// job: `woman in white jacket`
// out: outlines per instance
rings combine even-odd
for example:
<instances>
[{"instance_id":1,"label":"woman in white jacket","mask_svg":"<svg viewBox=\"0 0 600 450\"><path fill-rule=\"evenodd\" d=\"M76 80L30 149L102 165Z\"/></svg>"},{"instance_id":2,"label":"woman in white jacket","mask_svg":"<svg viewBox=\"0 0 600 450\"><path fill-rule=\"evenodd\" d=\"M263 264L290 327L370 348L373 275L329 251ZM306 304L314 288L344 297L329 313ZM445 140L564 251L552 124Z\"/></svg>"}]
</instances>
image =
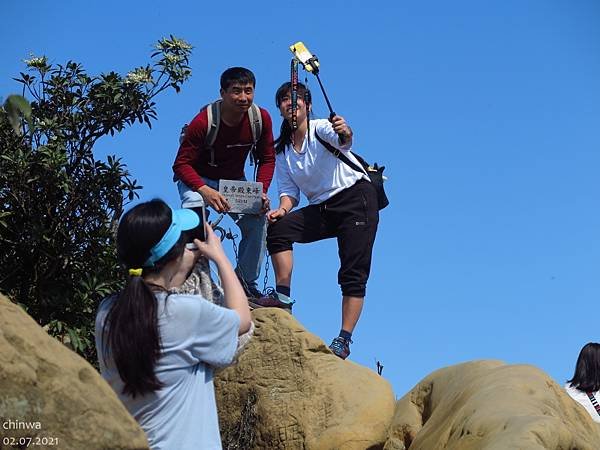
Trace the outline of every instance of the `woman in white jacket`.
<instances>
[{"instance_id":1,"label":"woman in white jacket","mask_svg":"<svg viewBox=\"0 0 600 450\"><path fill-rule=\"evenodd\" d=\"M343 117L336 115L329 120L323 119L310 120L311 102L310 92L303 84L298 83L296 130L293 129L291 82L283 84L276 93L276 103L283 118L280 137L276 140L276 177L278 182L280 203L278 208L268 213L267 247L272 259L277 283L276 290L272 295L280 302L290 304L290 288L293 262L292 247L294 243L307 243L329 238L337 238L340 263L338 278L342 293L342 324L339 336L334 339L329 349L344 360L350 353L351 336L362 310L371 263L372 249L379 220L377 194L365 172L355 170L338 158L332 151L344 153L355 165L362 167L351 152L353 133ZM293 211L298 204L301 191L307 198L310 205Z\"/></svg>"},{"instance_id":2,"label":"woman in white jacket","mask_svg":"<svg viewBox=\"0 0 600 450\"><path fill-rule=\"evenodd\" d=\"M591 416L594 421L600 423L600 404L598 403L600 387L600 344L596 343L588 343L582 349L577 360L575 371L573 378L567 382L565 388L568 394L585 408Z\"/></svg>"}]
</instances>

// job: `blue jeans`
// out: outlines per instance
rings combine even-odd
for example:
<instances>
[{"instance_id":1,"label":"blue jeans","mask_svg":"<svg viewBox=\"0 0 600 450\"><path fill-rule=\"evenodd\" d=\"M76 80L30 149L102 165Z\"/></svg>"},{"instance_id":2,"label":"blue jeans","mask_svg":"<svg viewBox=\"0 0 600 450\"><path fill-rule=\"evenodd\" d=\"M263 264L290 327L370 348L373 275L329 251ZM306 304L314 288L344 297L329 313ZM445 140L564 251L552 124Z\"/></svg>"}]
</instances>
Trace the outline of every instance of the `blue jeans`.
<instances>
[{"instance_id":1,"label":"blue jeans","mask_svg":"<svg viewBox=\"0 0 600 450\"><path fill-rule=\"evenodd\" d=\"M237 266L235 270L239 277L244 280L249 287L253 288L257 288L257 281L259 277L266 247L266 232L267 224L265 215L230 213L228 214L238 226L241 232L241 240L239 244ZM182 203L182 208L188 208L199 207L204 204L204 200L199 192L193 190L181 181L177 181L177 185ZM218 191L219 180L214 180L203 177L205 184Z\"/></svg>"}]
</instances>

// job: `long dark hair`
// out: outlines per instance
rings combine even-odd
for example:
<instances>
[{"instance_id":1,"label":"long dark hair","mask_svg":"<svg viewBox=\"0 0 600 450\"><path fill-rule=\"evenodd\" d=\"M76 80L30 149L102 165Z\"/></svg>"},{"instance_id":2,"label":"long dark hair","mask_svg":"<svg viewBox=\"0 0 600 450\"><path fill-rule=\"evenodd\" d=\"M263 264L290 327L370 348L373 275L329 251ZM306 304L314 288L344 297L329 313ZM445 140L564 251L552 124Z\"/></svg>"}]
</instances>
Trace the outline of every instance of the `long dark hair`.
<instances>
[{"instance_id":1,"label":"long dark hair","mask_svg":"<svg viewBox=\"0 0 600 450\"><path fill-rule=\"evenodd\" d=\"M594 392L600 390L600 344L591 342L582 348L578 357L574 375L572 379L567 381L574 387L583 392Z\"/></svg>"},{"instance_id":2,"label":"long dark hair","mask_svg":"<svg viewBox=\"0 0 600 450\"><path fill-rule=\"evenodd\" d=\"M292 130L288 121L284 118L281 125L280 131L280 135L274 142L276 154L284 151L286 146L287 145L292 143ZM307 119L309 122L309 107L312 103L312 98L310 90L302 83L298 81L298 95L304 100L307 110ZM290 94L292 85L290 81L282 84L276 92L275 99L276 106L279 107L283 99L286 95Z\"/></svg>"},{"instance_id":3,"label":"long dark hair","mask_svg":"<svg viewBox=\"0 0 600 450\"><path fill-rule=\"evenodd\" d=\"M104 348L111 352L120 376L124 383L123 393L134 397L158 390L163 386L156 376L154 370L161 353L161 344L157 321L157 306L154 291L157 287L145 282L143 277L129 275L123 290L119 293L106 318L103 333ZM143 275L159 272L166 264L182 255L185 244L184 236L160 259L151 267L143 267L150 256L150 249L159 242L171 223L172 212L168 205L161 200L156 199L136 206L122 216L117 233L117 254L120 262L127 269L143 268Z\"/></svg>"}]
</instances>

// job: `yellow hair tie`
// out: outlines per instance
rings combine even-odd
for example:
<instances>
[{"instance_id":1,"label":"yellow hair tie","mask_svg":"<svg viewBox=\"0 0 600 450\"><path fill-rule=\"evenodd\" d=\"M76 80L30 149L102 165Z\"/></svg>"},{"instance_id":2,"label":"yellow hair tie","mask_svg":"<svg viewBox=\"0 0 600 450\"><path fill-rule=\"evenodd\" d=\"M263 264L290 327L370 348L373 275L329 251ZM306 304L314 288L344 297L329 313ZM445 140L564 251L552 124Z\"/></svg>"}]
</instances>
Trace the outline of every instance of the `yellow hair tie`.
<instances>
[{"instance_id":1,"label":"yellow hair tie","mask_svg":"<svg viewBox=\"0 0 600 450\"><path fill-rule=\"evenodd\" d=\"M137 268L139 269L129 269L128 274L133 277L134 276L141 276L142 274L142 268Z\"/></svg>"}]
</instances>

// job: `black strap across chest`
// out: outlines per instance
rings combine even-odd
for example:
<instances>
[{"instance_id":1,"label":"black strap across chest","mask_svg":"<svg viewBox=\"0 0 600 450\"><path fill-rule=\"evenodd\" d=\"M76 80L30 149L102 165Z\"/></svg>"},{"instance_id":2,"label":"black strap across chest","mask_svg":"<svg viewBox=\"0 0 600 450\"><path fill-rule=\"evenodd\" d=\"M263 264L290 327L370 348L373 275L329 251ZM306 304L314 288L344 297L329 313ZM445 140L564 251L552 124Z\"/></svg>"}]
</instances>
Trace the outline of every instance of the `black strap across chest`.
<instances>
[{"instance_id":1,"label":"black strap across chest","mask_svg":"<svg viewBox=\"0 0 600 450\"><path fill-rule=\"evenodd\" d=\"M321 138L315 130L315 136L320 143L335 156L354 170L362 173L366 172L360 167L352 161L340 150L336 148Z\"/></svg>"},{"instance_id":2,"label":"black strap across chest","mask_svg":"<svg viewBox=\"0 0 600 450\"><path fill-rule=\"evenodd\" d=\"M600 415L600 405L596 399L592 392L586 392L587 395L595 409L598 414Z\"/></svg>"}]
</instances>

